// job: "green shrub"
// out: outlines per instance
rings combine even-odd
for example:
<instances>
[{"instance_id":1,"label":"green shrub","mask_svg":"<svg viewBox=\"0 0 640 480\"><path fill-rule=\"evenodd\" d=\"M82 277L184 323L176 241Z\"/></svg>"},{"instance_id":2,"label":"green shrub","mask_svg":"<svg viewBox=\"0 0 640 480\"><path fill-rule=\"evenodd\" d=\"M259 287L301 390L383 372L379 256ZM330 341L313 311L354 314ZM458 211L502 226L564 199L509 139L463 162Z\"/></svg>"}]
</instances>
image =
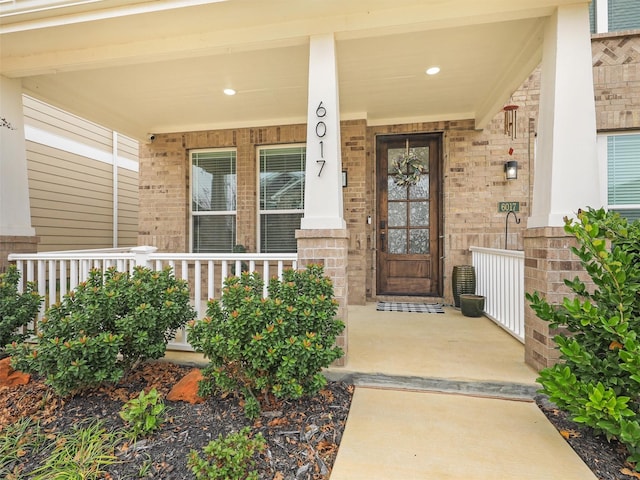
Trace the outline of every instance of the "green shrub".
<instances>
[{"instance_id":1,"label":"green shrub","mask_svg":"<svg viewBox=\"0 0 640 480\"><path fill-rule=\"evenodd\" d=\"M129 429L127 432L127 436L134 439L147 435L158 429L163 423L163 418L166 408L162 399L154 387L147 395L144 391L141 391L138 397L130 400L123 406L119 414L122 419L129 424Z\"/></svg>"},{"instance_id":2,"label":"green shrub","mask_svg":"<svg viewBox=\"0 0 640 480\"><path fill-rule=\"evenodd\" d=\"M42 298L38 295L34 282L26 282L23 293L19 293L17 288L20 278L20 273L14 265L11 265L5 273L0 274L0 355L4 351L5 346L13 342L21 342L28 336L28 332L20 332L19 329L26 327L28 323L34 320L41 306Z\"/></svg>"},{"instance_id":3,"label":"green shrub","mask_svg":"<svg viewBox=\"0 0 640 480\"><path fill-rule=\"evenodd\" d=\"M131 275L111 269L104 273L96 270L92 271L88 279L64 297L63 301L51 306L42 320L34 348L13 343L8 349L15 369L40 374L59 394L64 395L106 382L116 382L139 363L148 359L156 359L163 356L168 342L179 328L195 317L195 313L189 303L189 292L185 281L176 279L168 268L161 272L156 272L138 266Z\"/></svg>"},{"instance_id":4,"label":"green shrub","mask_svg":"<svg viewBox=\"0 0 640 480\"><path fill-rule=\"evenodd\" d=\"M577 277L564 283L574 292L573 298L565 298L562 305L550 305L537 292L526 296L538 317L549 322L551 328L561 327L561 334L554 337L560 351L561 363L541 371L539 381L545 394L561 408L570 413L574 421L585 424L610 438L615 437L627 446L632 463L640 462L640 339L640 222L629 223L617 214L598 210L579 211L577 220L566 220L565 230L576 238L578 246L572 249L591 278L595 287L589 287Z\"/></svg>"},{"instance_id":5,"label":"green shrub","mask_svg":"<svg viewBox=\"0 0 640 480\"><path fill-rule=\"evenodd\" d=\"M205 458L200 457L197 451L191 450L188 459L188 466L194 474L197 480L258 480L258 474L255 470L249 471L255 464L254 455L264 449L266 444L264 437L259 433L254 439L250 438L250 429L246 427L237 433L230 434L223 438L221 435L204 447Z\"/></svg>"},{"instance_id":6,"label":"green shrub","mask_svg":"<svg viewBox=\"0 0 640 480\"><path fill-rule=\"evenodd\" d=\"M336 336L343 330L344 324L335 317L338 305L334 298L331 280L324 276L322 267L313 265L302 271L285 270L282 282L275 278L269 283L267 299L262 297L263 283L258 273L244 273L239 277L230 277L226 280L221 301L209 301L206 319L188 324L188 340L195 350L202 353L211 361L203 373L205 379L200 384L200 393L207 396L215 389L225 392L233 391L243 394L245 401L245 414L254 419L260 412L258 394L272 394L280 398L299 398L304 395L313 395L327 384L321 370L343 355L343 351L335 345Z\"/></svg>"}]
</instances>

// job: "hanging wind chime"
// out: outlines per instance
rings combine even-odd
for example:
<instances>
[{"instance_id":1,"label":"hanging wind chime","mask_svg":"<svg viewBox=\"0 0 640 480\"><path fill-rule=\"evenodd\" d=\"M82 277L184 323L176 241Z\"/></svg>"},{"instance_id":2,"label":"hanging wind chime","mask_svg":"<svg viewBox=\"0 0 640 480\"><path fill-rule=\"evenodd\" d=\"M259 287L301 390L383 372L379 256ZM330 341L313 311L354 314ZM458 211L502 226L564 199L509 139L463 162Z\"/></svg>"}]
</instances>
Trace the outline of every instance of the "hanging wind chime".
<instances>
[{"instance_id":1,"label":"hanging wind chime","mask_svg":"<svg viewBox=\"0 0 640 480\"><path fill-rule=\"evenodd\" d=\"M517 109L520 108L516 105L510 104L503 107L504 115L504 131L505 135L509 136L513 139L515 139L517 135Z\"/></svg>"}]
</instances>

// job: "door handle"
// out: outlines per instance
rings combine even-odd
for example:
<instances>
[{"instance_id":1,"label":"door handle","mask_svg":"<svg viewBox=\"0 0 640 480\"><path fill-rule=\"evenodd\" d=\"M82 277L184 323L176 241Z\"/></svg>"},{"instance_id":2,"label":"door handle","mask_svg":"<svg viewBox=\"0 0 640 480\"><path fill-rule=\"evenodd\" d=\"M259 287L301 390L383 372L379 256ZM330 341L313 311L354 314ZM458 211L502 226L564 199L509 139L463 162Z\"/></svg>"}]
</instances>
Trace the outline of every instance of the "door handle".
<instances>
[{"instance_id":1,"label":"door handle","mask_svg":"<svg viewBox=\"0 0 640 480\"><path fill-rule=\"evenodd\" d=\"M383 231L380 235L380 241L381 245L380 248L381 252L385 252L385 245L386 235Z\"/></svg>"}]
</instances>

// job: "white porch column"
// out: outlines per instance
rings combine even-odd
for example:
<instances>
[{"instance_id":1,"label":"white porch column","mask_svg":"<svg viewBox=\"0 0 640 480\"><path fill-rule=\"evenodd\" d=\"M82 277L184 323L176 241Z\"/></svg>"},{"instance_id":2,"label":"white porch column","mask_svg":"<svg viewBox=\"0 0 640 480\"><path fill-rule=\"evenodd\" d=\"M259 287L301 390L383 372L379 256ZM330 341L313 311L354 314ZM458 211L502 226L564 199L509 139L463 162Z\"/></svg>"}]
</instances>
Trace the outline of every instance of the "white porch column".
<instances>
[{"instance_id":1,"label":"white porch column","mask_svg":"<svg viewBox=\"0 0 640 480\"><path fill-rule=\"evenodd\" d=\"M333 34L311 36L310 43L309 66L309 84L307 126L305 197L304 217L301 222L301 229L344 229L346 225L343 216L340 126L337 69L334 38Z\"/></svg>"},{"instance_id":2,"label":"white porch column","mask_svg":"<svg viewBox=\"0 0 640 480\"><path fill-rule=\"evenodd\" d=\"M323 265L325 274L333 281L334 297L338 304L337 316L345 323L345 329L336 339L336 344L344 350L345 356L337 361L335 365L346 365L348 341L348 313L347 309L348 287L347 269L348 257L348 233L343 216L343 203L341 161L341 147L337 71L334 38L332 34L314 36L310 39L306 161L304 216L301 221L301 229L296 231L298 251L298 266L303 267L311 263Z\"/></svg>"},{"instance_id":3,"label":"white porch column","mask_svg":"<svg viewBox=\"0 0 640 480\"><path fill-rule=\"evenodd\" d=\"M37 249L37 238L31 223L26 152L26 143L25 139L21 81L8 78L0 75L0 273L6 269L8 264L7 257L9 253L34 253Z\"/></svg>"},{"instance_id":4,"label":"white porch column","mask_svg":"<svg viewBox=\"0 0 640 480\"><path fill-rule=\"evenodd\" d=\"M0 76L0 236L35 236L35 231L31 225L25 137L24 128L21 81Z\"/></svg>"},{"instance_id":5,"label":"white porch column","mask_svg":"<svg viewBox=\"0 0 640 480\"><path fill-rule=\"evenodd\" d=\"M596 149L596 125L588 3L559 7L556 13L550 18L545 32L540 91L540 107L532 205L532 211L527 227L564 226L563 217L574 215L579 208L601 206Z\"/></svg>"}]
</instances>

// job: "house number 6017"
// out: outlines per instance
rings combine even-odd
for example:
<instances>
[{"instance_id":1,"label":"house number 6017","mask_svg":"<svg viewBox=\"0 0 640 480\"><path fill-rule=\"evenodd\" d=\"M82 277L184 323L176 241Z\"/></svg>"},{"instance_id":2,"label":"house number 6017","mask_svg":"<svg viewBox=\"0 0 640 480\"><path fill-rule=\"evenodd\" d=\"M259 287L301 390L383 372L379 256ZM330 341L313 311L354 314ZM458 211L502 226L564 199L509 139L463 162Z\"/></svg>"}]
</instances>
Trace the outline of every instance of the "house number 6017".
<instances>
[{"instance_id":1,"label":"house number 6017","mask_svg":"<svg viewBox=\"0 0 640 480\"><path fill-rule=\"evenodd\" d=\"M315 131L317 138L322 139L326 134L327 128L325 123L323 120L319 120L316 124ZM324 158L324 145L323 140L319 140L320 149L320 153L321 159L315 162L320 165L320 169L318 173L319 178L325 165L326 161ZM326 109L323 105L323 102L321 101L316 110L316 116L321 119L326 116Z\"/></svg>"}]
</instances>

